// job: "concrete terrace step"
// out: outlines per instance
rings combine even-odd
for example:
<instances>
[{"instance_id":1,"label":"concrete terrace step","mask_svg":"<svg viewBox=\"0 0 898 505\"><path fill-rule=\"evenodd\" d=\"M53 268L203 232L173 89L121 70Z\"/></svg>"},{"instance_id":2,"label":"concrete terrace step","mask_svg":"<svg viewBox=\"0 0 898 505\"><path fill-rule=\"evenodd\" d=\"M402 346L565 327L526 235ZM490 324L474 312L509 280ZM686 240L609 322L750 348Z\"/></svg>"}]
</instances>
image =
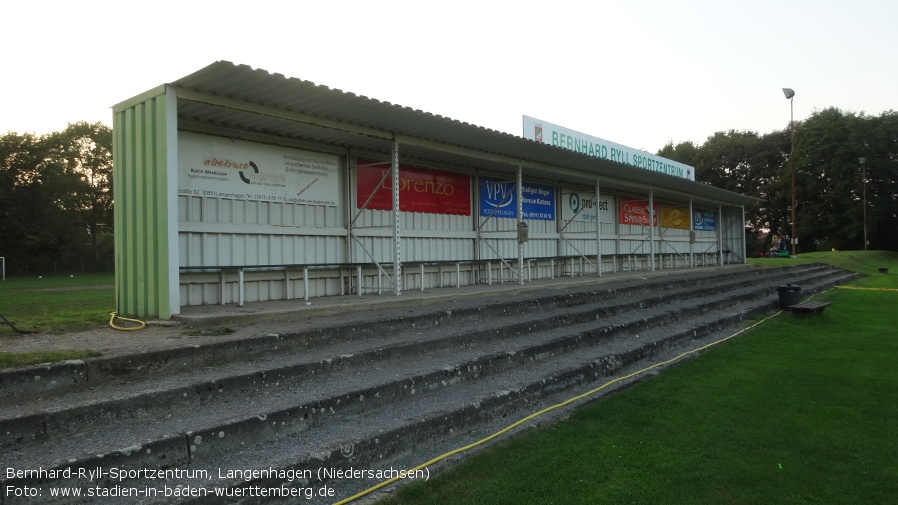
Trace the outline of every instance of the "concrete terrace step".
<instances>
[{"instance_id":1,"label":"concrete terrace step","mask_svg":"<svg viewBox=\"0 0 898 505\"><path fill-rule=\"evenodd\" d=\"M275 355L296 354L315 347L344 344L359 341L382 341L384 336L439 326L449 321L480 320L500 314L511 316L518 314L525 315L555 307L564 307L593 303L612 297L636 296L670 288L746 282L769 283L786 272L808 272L826 270L825 266L810 267L787 267L780 269L740 269L718 273L681 273L645 280L616 281L599 285L597 289L560 290L548 296L537 296L532 292L489 300L479 304L448 302L431 305L415 311L389 310L386 315L363 313L339 314L340 324L332 324L324 317L302 330L283 334L264 334L237 340L106 358L92 358L0 371L0 401L33 397L45 399L53 395L115 382L128 382L156 376L167 376L226 362L247 361Z\"/></svg>"},{"instance_id":2,"label":"concrete terrace step","mask_svg":"<svg viewBox=\"0 0 898 505\"><path fill-rule=\"evenodd\" d=\"M462 315L444 322L440 331L425 338L421 329L412 327L390 336L390 344L370 346L348 339L339 346L321 346L307 350L300 355L289 355L263 361L241 363L160 377L148 378L138 385L134 383L99 385L85 391L69 392L61 396L18 402L15 416L0 416L0 447L41 439L48 439L87 432L100 421L106 426L119 422L130 422L142 418L154 418L167 413L172 407L197 408L209 401L243 401L258 394L267 395L297 387L297 382L313 378L325 379L329 374L387 362L417 357L420 353L475 345L482 349L497 339L584 322L699 296L709 296L721 290L694 285L678 288L666 283L658 294L649 294L658 286L652 285L565 295L521 305L539 305L539 310L520 314L518 310L502 312L487 319L477 314L477 328L470 328ZM753 276L746 279L735 279L728 285L730 289L758 284L763 277ZM582 311L588 297L591 306Z\"/></svg>"},{"instance_id":3,"label":"concrete terrace step","mask_svg":"<svg viewBox=\"0 0 898 505\"><path fill-rule=\"evenodd\" d=\"M646 360L681 341L699 337L758 313L770 313L776 305L775 286L784 283L783 271L761 276L736 282L729 294L716 287L669 288L662 295L646 296L634 291L626 302L612 296L586 310L559 308L562 297L536 306L550 305L554 322L539 328L540 317L521 322L519 310L501 318L493 328L433 337L448 344L435 346L418 331L403 344L409 348L394 359L362 359L352 366L330 368L318 375L294 373L294 387L256 388L259 392L243 391L222 400L213 398L176 408L176 393L160 398L152 387L136 396L147 396L141 403L167 405L174 420L158 418L166 406L82 436L17 444L3 449L12 466L19 468L55 467L202 468L310 468L330 464L373 464L495 418L539 404L557 391L567 391L613 373L630 363ZM829 269L804 269L788 272L789 281L803 283L803 293L811 293L847 279L845 274ZM517 324L532 325L530 332L523 328L501 333L500 328ZM107 423L105 416L88 417L81 424ZM53 480L31 479L32 484L50 485ZM226 485L245 486L248 482L235 480ZM222 414L209 415L215 403ZM348 446L352 447L352 458L345 455ZM88 403L74 408L90 410ZM426 333L438 333L426 325ZM107 480L103 485L119 484Z\"/></svg>"}]
</instances>

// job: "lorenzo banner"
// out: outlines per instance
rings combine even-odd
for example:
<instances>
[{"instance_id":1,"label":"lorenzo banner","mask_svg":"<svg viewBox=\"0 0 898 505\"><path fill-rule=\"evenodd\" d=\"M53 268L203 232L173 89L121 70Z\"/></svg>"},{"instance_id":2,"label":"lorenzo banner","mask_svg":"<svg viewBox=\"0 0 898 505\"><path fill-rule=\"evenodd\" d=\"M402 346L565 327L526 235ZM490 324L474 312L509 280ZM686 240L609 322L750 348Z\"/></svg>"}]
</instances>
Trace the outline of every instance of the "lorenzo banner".
<instances>
[{"instance_id":1,"label":"lorenzo banner","mask_svg":"<svg viewBox=\"0 0 898 505\"><path fill-rule=\"evenodd\" d=\"M457 173L399 165L399 173L400 211L438 214L471 215L471 189L470 176ZM368 198L374 193L366 208L376 210L392 210L392 177L389 162L367 167L378 162L358 159L357 163L359 167L356 172L356 192L357 208L361 208Z\"/></svg>"}]
</instances>

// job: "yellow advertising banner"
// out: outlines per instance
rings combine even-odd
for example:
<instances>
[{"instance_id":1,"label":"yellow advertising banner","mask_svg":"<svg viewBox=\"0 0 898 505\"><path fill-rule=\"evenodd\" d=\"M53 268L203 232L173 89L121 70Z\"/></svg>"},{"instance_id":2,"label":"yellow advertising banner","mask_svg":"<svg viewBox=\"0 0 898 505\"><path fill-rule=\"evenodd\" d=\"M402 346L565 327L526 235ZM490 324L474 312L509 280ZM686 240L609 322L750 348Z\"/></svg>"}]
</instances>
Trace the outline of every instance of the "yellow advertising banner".
<instances>
[{"instance_id":1,"label":"yellow advertising banner","mask_svg":"<svg viewBox=\"0 0 898 505\"><path fill-rule=\"evenodd\" d=\"M677 207L665 205L661 205L661 219L662 227L689 230L690 228L690 221L688 209L683 207Z\"/></svg>"}]
</instances>

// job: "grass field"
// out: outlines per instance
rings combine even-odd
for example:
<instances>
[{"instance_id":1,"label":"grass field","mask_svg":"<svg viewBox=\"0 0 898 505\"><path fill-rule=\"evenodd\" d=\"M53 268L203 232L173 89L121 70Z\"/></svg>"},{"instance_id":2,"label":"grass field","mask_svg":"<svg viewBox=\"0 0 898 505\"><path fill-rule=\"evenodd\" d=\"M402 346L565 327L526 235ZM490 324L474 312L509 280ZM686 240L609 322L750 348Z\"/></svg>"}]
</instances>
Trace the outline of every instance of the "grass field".
<instances>
[{"instance_id":1,"label":"grass field","mask_svg":"<svg viewBox=\"0 0 898 505\"><path fill-rule=\"evenodd\" d=\"M70 276L66 275L37 277L13 278L0 282L0 312L22 329L39 331L43 333L59 333L82 330L103 325L109 318L109 313L115 310L115 303L113 283L114 279L113 274ZM3 324L0 328L0 336L13 333L9 326Z\"/></svg>"},{"instance_id":2,"label":"grass field","mask_svg":"<svg viewBox=\"0 0 898 505\"><path fill-rule=\"evenodd\" d=\"M749 504L894 503L898 492L898 335L895 326L898 292L881 290L898 288L898 254L878 252L834 252L803 255L790 259L751 260L755 263L777 265L823 261L870 275L854 286L875 289L834 289L818 297L834 304L816 318L799 319L782 313L751 332L705 352L627 390L585 407L552 428L536 430L492 447L427 482L405 485L380 505L459 503L472 504L593 504L597 503L708 504ZM878 274L879 266L891 269L888 275Z\"/></svg>"},{"instance_id":3,"label":"grass field","mask_svg":"<svg viewBox=\"0 0 898 505\"><path fill-rule=\"evenodd\" d=\"M55 276L12 278L0 282L0 312L21 330L53 334L58 334L100 327L108 323L110 312L115 311L115 303L112 274L99 275ZM88 357L98 355L89 349L74 349L67 351L20 353L3 352L3 343L6 339L27 338L27 335L18 334L9 326L0 321L0 368Z\"/></svg>"}]
</instances>

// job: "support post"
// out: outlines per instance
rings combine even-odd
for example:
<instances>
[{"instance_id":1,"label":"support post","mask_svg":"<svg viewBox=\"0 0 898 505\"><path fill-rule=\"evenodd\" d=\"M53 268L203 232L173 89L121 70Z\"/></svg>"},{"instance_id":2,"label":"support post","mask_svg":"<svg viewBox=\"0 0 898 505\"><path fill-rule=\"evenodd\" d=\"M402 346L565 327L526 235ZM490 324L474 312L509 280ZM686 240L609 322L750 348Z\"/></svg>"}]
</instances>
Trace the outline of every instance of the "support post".
<instances>
[{"instance_id":1,"label":"support post","mask_svg":"<svg viewBox=\"0 0 898 505\"><path fill-rule=\"evenodd\" d=\"M693 205L693 199L691 196L689 199L689 218L690 222L689 233L689 268L694 268L695 266L694 254L695 234L696 232L694 228L695 226L695 219Z\"/></svg>"},{"instance_id":2,"label":"support post","mask_svg":"<svg viewBox=\"0 0 898 505\"><path fill-rule=\"evenodd\" d=\"M650 267L650 271L654 272L655 268L654 241L654 227L655 215L654 210L653 189L649 188L649 195L648 207L649 217L649 222L648 226L650 230L649 259L651 265Z\"/></svg>"},{"instance_id":3,"label":"support post","mask_svg":"<svg viewBox=\"0 0 898 505\"><path fill-rule=\"evenodd\" d=\"M518 229L523 225L523 200L522 177L522 168L519 164L517 168L517 178L516 182L517 192L517 207ZM524 285L523 269L524 243L519 231L518 242L518 285Z\"/></svg>"},{"instance_id":4,"label":"support post","mask_svg":"<svg viewBox=\"0 0 898 505\"><path fill-rule=\"evenodd\" d=\"M238 306L243 308L244 304L244 271L242 267L238 271Z\"/></svg>"},{"instance_id":5,"label":"support post","mask_svg":"<svg viewBox=\"0 0 898 505\"><path fill-rule=\"evenodd\" d=\"M394 275L394 296L401 296L401 281L402 277L401 268L401 236L400 191L399 164L399 141L394 137L393 144L392 160L393 218L393 231L394 253L393 257Z\"/></svg>"},{"instance_id":6,"label":"support post","mask_svg":"<svg viewBox=\"0 0 898 505\"><path fill-rule=\"evenodd\" d=\"M309 302L309 271L307 265L303 269L303 277L304 301Z\"/></svg>"},{"instance_id":7,"label":"support post","mask_svg":"<svg viewBox=\"0 0 898 505\"><path fill-rule=\"evenodd\" d=\"M597 177L596 182L595 191L596 223L597 228L596 233L596 245L597 249L596 254L596 274L598 278L602 276L601 230L601 212L600 189L600 181Z\"/></svg>"},{"instance_id":8,"label":"support post","mask_svg":"<svg viewBox=\"0 0 898 505\"><path fill-rule=\"evenodd\" d=\"M741 219L742 227L741 239L742 245L742 252L743 264L747 263L747 246L746 242L747 242L745 234L745 207L743 204L741 207L742 221Z\"/></svg>"},{"instance_id":9,"label":"support post","mask_svg":"<svg viewBox=\"0 0 898 505\"><path fill-rule=\"evenodd\" d=\"M717 227L718 249L718 265L721 266L723 265L723 240L722 236L724 223L722 209L722 204L719 204L718 213Z\"/></svg>"}]
</instances>

